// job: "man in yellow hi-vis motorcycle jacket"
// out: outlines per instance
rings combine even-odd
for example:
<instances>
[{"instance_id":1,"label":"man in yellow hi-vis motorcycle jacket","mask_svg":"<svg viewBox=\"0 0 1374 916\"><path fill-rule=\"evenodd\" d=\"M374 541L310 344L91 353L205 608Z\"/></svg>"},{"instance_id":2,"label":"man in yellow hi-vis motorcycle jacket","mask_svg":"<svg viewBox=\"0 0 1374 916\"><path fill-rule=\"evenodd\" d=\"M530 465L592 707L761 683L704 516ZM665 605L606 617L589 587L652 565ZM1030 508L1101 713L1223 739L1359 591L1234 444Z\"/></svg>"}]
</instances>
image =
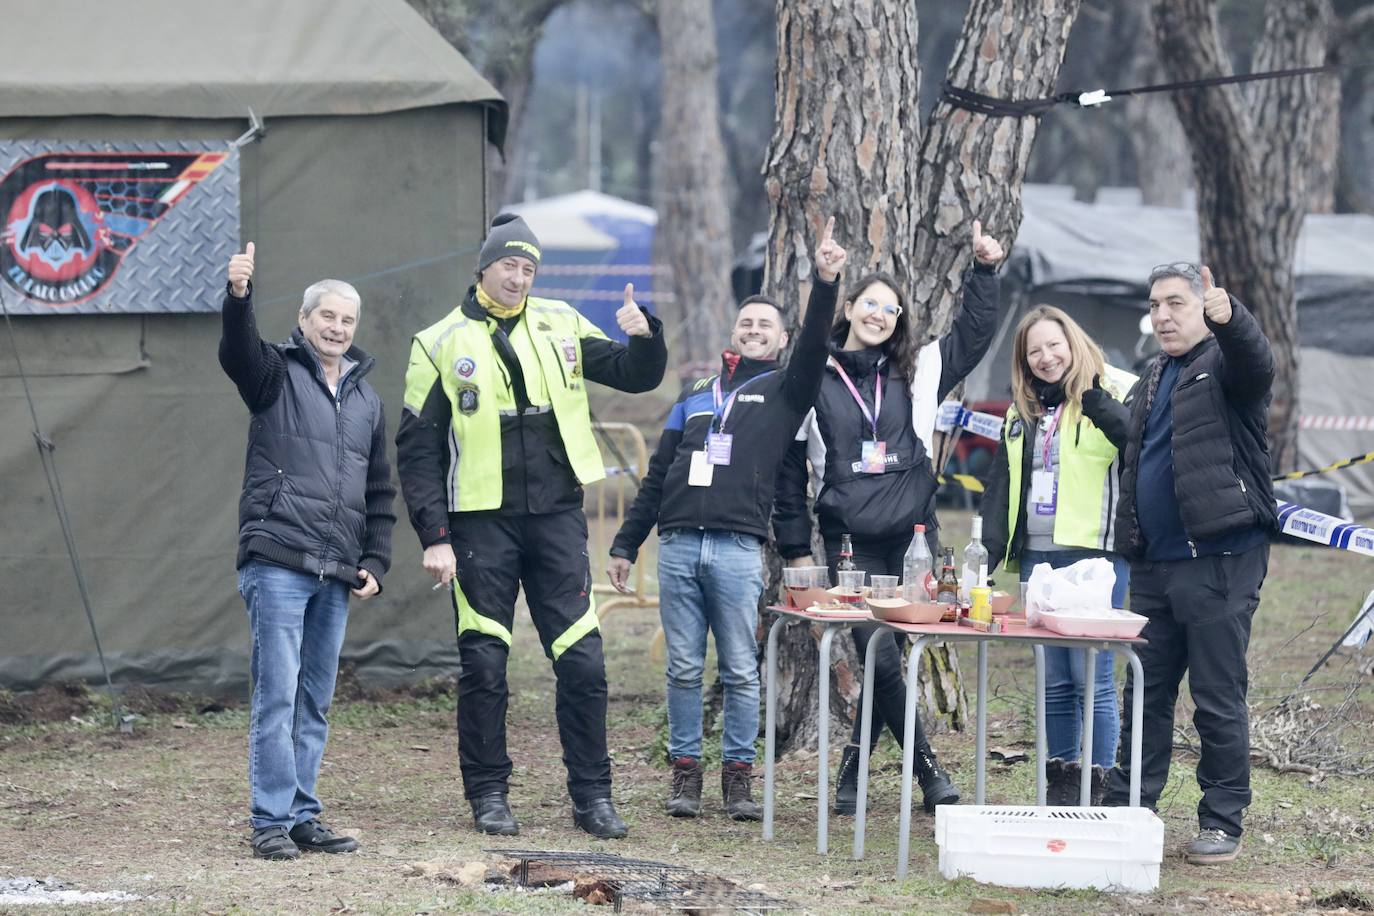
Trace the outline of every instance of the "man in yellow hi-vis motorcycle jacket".
<instances>
[{"instance_id":1,"label":"man in yellow hi-vis motorcycle jacket","mask_svg":"<svg viewBox=\"0 0 1374 916\"><path fill-rule=\"evenodd\" d=\"M613 808L606 734L607 688L601 639L591 589L582 487L605 476L591 424L585 385L592 381L629 392L650 391L661 382L668 358L661 323L635 304L631 285L616 316L629 345L612 341L567 303L528 296L540 258L538 241L520 217L498 216L479 255L477 281L458 308L414 337L406 378L405 406L397 435L399 477L410 518L424 548L423 566L438 582L450 584L456 613L461 667L457 718L460 768L479 832L512 835L519 831L506 799L511 763L506 750L507 664L517 591L522 584L534 624L557 677L556 713L576 825L599 838L623 837L627 829Z\"/></svg>"}]
</instances>

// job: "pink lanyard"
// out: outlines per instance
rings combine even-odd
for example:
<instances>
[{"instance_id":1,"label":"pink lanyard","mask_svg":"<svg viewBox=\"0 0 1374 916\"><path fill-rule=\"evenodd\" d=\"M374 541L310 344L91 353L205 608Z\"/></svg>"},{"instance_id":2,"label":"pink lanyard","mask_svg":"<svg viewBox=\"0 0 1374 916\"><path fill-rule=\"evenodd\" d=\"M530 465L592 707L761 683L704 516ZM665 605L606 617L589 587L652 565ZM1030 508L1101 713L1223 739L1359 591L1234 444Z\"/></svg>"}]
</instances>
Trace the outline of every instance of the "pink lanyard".
<instances>
[{"instance_id":1,"label":"pink lanyard","mask_svg":"<svg viewBox=\"0 0 1374 916\"><path fill-rule=\"evenodd\" d=\"M1051 415L1048 419L1042 452L1042 463L1047 471L1053 472L1053 454L1052 449L1053 437L1057 428L1062 411L1062 406L1053 410Z\"/></svg>"},{"instance_id":2,"label":"pink lanyard","mask_svg":"<svg viewBox=\"0 0 1374 916\"><path fill-rule=\"evenodd\" d=\"M726 421L732 409L736 397L742 389L752 382L772 374L775 370L769 370L747 380L730 393L729 398L723 398L722 388L719 374L715 377L712 387L714 414L713 420L717 432L722 432ZM722 400L725 406L722 412Z\"/></svg>"},{"instance_id":3,"label":"pink lanyard","mask_svg":"<svg viewBox=\"0 0 1374 916\"><path fill-rule=\"evenodd\" d=\"M881 406L883 387L883 375L881 367L876 369L874 404L872 412L863 400L855 385L837 360L832 357L829 362L836 371L858 405L871 426L874 442L878 441L878 430L877 417L881 412Z\"/></svg>"}]
</instances>

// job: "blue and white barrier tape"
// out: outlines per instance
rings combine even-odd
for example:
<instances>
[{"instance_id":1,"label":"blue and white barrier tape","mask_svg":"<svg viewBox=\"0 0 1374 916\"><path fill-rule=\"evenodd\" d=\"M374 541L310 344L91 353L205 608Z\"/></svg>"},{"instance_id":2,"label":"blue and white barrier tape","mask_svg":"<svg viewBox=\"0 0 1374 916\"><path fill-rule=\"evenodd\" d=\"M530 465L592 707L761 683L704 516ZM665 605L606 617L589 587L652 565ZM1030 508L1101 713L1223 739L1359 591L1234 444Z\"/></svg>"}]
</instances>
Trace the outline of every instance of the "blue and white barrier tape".
<instances>
[{"instance_id":1,"label":"blue and white barrier tape","mask_svg":"<svg viewBox=\"0 0 1374 916\"><path fill-rule=\"evenodd\" d=\"M1004 418L995 415L969 410L958 402L948 401L941 404L937 417L936 428L941 431L947 432L956 427L960 427L980 436L996 441L1000 439Z\"/></svg>"},{"instance_id":2,"label":"blue and white barrier tape","mask_svg":"<svg viewBox=\"0 0 1374 916\"><path fill-rule=\"evenodd\" d=\"M1280 500L1276 500L1280 525L1284 534L1343 550L1374 556L1374 529L1344 521L1338 518Z\"/></svg>"}]
</instances>

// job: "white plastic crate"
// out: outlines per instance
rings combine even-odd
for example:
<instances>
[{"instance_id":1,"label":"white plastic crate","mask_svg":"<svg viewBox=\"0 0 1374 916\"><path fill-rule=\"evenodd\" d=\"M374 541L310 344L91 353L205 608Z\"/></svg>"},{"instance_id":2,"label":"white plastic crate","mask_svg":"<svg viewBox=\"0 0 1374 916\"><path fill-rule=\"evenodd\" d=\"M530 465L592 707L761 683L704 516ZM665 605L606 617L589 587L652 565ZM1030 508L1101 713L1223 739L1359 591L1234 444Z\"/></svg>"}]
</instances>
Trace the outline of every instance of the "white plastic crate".
<instances>
[{"instance_id":1,"label":"white plastic crate","mask_svg":"<svg viewBox=\"0 0 1374 916\"><path fill-rule=\"evenodd\" d=\"M1012 887L1043 888L1093 888L1109 891L1147 892L1157 889L1163 849L1163 823L1149 808L1100 808L974 805L944 806L936 808L935 838L939 849L939 871L950 880L964 875L980 882Z\"/></svg>"}]
</instances>

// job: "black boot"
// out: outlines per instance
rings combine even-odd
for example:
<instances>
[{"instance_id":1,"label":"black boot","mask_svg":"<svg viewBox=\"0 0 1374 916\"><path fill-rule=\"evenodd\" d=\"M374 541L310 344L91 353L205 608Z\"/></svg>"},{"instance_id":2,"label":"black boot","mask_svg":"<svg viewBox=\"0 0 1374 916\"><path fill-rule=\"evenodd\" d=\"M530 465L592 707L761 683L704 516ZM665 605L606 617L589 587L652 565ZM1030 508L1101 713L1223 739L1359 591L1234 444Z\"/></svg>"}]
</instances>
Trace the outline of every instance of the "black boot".
<instances>
[{"instance_id":1,"label":"black boot","mask_svg":"<svg viewBox=\"0 0 1374 916\"><path fill-rule=\"evenodd\" d=\"M1060 758L1052 758L1046 762L1047 790L1046 805L1064 807L1078 806L1081 777L1081 770L1078 762L1065 761Z\"/></svg>"},{"instance_id":2,"label":"black boot","mask_svg":"<svg viewBox=\"0 0 1374 916\"><path fill-rule=\"evenodd\" d=\"M1108 769L1093 765L1091 771L1090 804L1094 807L1102 806L1106 794Z\"/></svg>"},{"instance_id":3,"label":"black boot","mask_svg":"<svg viewBox=\"0 0 1374 916\"><path fill-rule=\"evenodd\" d=\"M505 793L495 792L470 799L476 828L482 833L492 835L518 835L518 825L509 807Z\"/></svg>"},{"instance_id":4,"label":"black boot","mask_svg":"<svg viewBox=\"0 0 1374 916\"><path fill-rule=\"evenodd\" d=\"M573 818L575 826L597 838L606 839L616 839L625 837L629 829L615 811L612 801L609 797L590 800L584 807L573 802Z\"/></svg>"},{"instance_id":5,"label":"black boot","mask_svg":"<svg viewBox=\"0 0 1374 916\"><path fill-rule=\"evenodd\" d=\"M959 793L927 742L923 741L915 750L914 768L923 794L923 805L927 813L934 814L937 806L957 804L960 797Z\"/></svg>"},{"instance_id":6,"label":"black boot","mask_svg":"<svg viewBox=\"0 0 1374 916\"><path fill-rule=\"evenodd\" d=\"M857 776L860 762L859 749L856 745L850 744L845 746L837 777L837 783L833 808L833 813L837 815L854 815L857 804Z\"/></svg>"},{"instance_id":7,"label":"black boot","mask_svg":"<svg viewBox=\"0 0 1374 916\"><path fill-rule=\"evenodd\" d=\"M699 761L694 758L682 757L672 761L672 785L670 797L665 804L667 812L674 817L697 817L700 813L703 776Z\"/></svg>"},{"instance_id":8,"label":"black boot","mask_svg":"<svg viewBox=\"0 0 1374 916\"><path fill-rule=\"evenodd\" d=\"M724 764L722 770L722 793L725 810L732 819L738 821L759 821L763 819L762 806L753 801L751 788L752 770L751 764L740 761L729 761Z\"/></svg>"}]
</instances>

